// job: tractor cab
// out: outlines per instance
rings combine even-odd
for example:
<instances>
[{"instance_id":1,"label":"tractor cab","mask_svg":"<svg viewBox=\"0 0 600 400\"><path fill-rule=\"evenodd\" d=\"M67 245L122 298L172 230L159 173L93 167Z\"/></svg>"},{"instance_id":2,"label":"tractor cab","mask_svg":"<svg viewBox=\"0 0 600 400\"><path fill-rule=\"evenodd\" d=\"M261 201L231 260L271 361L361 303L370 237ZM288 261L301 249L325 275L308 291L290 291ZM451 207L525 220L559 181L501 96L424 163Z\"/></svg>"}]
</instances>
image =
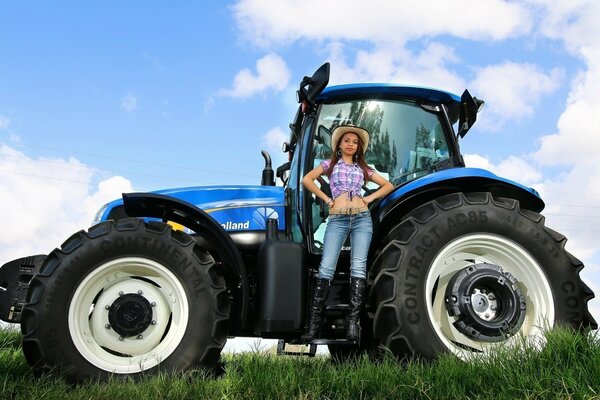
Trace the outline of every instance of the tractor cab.
<instances>
[{"instance_id":1,"label":"tractor cab","mask_svg":"<svg viewBox=\"0 0 600 400\"><path fill-rule=\"evenodd\" d=\"M339 94L327 96L338 90L345 91L345 87L334 87L322 96L322 102L319 106L314 129L308 141L309 145L305 152L307 158L304 173L331 157L331 133L338 125L350 123L366 129L370 136L370 145L366 155L367 164L396 187L435 171L447 168L463 166L450 126L446 123L445 108L439 104L427 104L424 100L407 98L406 89L390 90L384 95L376 93L382 88L374 85L363 87L364 97L354 91L353 99L342 98ZM304 196L306 200L306 231L314 233L308 237L311 249L316 252L321 251L327 216L326 205L319 199L305 191ZM324 176L320 182L322 191L329 192L328 178ZM363 188L363 196L378 186L372 183L367 183Z\"/></svg>"},{"instance_id":2,"label":"tractor cab","mask_svg":"<svg viewBox=\"0 0 600 400\"><path fill-rule=\"evenodd\" d=\"M300 105L292 123L290 141L284 144L284 151L289 153L290 161L277 169L277 174L283 181L289 193L287 197L291 207L290 220L287 224L289 235L293 241L305 243L310 253L320 254L327 218L326 204L302 187L301 180L303 175L331 157L331 134L337 126L349 123L366 129L370 136L370 145L366 154L367 164L397 187L434 172L450 168L465 167L459 150L458 137L463 137L475 121L477 112L484 102L470 96L467 90L462 97L443 91L434 89L388 84L353 84L327 87L330 65L326 63L317 70L312 78L306 77L301 82L297 97ZM328 194L329 189L327 176L319 181L321 190ZM367 194L377 186L371 183L363 187L363 194ZM460 121L458 133L454 131L453 125ZM375 203L371 211L378 211Z\"/></svg>"}]
</instances>

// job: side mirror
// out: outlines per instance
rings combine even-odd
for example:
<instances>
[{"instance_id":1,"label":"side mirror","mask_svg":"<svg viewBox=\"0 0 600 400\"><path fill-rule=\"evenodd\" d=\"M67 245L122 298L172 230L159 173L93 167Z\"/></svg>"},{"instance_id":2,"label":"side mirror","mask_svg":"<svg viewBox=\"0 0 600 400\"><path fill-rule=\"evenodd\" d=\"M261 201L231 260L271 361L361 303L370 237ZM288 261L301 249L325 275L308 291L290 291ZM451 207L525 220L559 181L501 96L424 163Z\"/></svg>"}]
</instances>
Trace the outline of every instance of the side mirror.
<instances>
[{"instance_id":1,"label":"side mirror","mask_svg":"<svg viewBox=\"0 0 600 400\"><path fill-rule=\"evenodd\" d=\"M282 165L278 167L276 171L276 175L282 182L285 185L287 182L286 172L290 170L291 166L291 162L287 162Z\"/></svg>"},{"instance_id":2,"label":"side mirror","mask_svg":"<svg viewBox=\"0 0 600 400\"><path fill-rule=\"evenodd\" d=\"M317 132L315 136L315 140L320 144L326 144L328 148L330 147L331 135L331 131L324 126L323 125L319 125Z\"/></svg>"},{"instance_id":3,"label":"side mirror","mask_svg":"<svg viewBox=\"0 0 600 400\"><path fill-rule=\"evenodd\" d=\"M472 95L465 89L461 97L459 120L458 134L462 139L468 131L474 124L477 118L477 114L483 107L485 103L484 101L471 96Z\"/></svg>"},{"instance_id":4,"label":"side mirror","mask_svg":"<svg viewBox=\"0 0 600 400\"><path fill-rule=\"evenodd\" d=\"M317 96L322 92L329 82L330 72L330 66L329 62L325 62L320 68L316 70L312 77L306 77L301 81L299 89L297 92L297 101L300 103L306 101L312 105Z\"/></svg>"}]
</instances>

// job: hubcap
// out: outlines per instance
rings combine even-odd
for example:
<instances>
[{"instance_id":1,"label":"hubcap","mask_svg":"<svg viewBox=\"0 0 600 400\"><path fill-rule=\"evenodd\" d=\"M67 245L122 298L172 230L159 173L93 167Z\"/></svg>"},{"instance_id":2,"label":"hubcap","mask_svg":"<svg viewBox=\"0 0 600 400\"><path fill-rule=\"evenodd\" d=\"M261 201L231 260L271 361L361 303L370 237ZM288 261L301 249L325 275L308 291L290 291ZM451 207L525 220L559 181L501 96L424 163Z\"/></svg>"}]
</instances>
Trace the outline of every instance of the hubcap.
<instances>
[{"instance_id":1,"label":"hubcap","mask_svg":"<svg viewBox=\"0 0 600 400\"><path fill-rule=\"evenodd\" d=\"M449 315L457 318L454 324L458 331L471 338L484 341L495 342L504 340L518 331L522 325L526 311L526 301L517 285L517 280L509 273L504 271L498 266L484 263L469 266L454 275L447 286L445 298L446 306Z\"/></svg>"},{"instance_id":2,"label":"hubcap","mask_svg":"<svg viewBox=\"0 0 600 400\"><path fill-rule=\"evenodd\" d=\"M130 293L119 297L110 307L108 317L111 327L119 334L124 337L129 337L140 334L146 330L151 325L153 312L150 302L144 297L138 294Z\"/></svg>"}]
</instances>

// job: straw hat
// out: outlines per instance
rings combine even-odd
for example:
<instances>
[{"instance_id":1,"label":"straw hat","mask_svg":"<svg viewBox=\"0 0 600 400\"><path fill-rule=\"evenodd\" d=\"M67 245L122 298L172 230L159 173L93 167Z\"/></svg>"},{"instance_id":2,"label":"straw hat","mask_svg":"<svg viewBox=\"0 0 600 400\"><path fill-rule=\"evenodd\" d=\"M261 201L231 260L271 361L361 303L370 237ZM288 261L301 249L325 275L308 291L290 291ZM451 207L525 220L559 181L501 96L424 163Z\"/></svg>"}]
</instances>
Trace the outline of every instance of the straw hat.
<instances>
[{"instance_id":1,"label":"straw hat","mask_svg":"<svg viewBox=\"0 0 600 400\"><path fill-rule=\"evenodd\" d=\"M338 127L333 131L332 138L332 150L335 150L340 139L347 133L355 133L361 139L363 146L363 153L366 152L369 142L369 135L368 131L362 128L355 126L351 124L343 125Z\"/></svg>"}]
</instances>

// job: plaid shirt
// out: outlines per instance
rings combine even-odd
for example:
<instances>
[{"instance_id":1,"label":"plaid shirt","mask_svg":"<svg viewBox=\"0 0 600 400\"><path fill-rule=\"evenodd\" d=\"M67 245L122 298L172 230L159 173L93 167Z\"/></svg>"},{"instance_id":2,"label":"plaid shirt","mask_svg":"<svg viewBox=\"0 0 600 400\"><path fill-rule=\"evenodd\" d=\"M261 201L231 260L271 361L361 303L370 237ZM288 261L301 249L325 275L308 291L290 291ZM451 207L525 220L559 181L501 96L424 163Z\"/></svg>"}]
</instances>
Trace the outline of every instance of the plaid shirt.
<instances>
[{"instance_id":1,"label":"plaid shirt","mask_svg":"<svg viewBox=\"0 0 600 400\"><path fill-rule=\"evenodd\" d=\"M349 199L352 199L353 196L361 196L361 188L364 182L364 174L362 169L357 163L349 164L344 163L341 158L334 167L330 177L330 188L334 199L338 197L342 193L346 192ZM330 160L326 160L321 162L324 171L327 171L330 165ZM374 171L370 168L368 168L368 176L371 177Z\"/></svg>"}]
</instances>

